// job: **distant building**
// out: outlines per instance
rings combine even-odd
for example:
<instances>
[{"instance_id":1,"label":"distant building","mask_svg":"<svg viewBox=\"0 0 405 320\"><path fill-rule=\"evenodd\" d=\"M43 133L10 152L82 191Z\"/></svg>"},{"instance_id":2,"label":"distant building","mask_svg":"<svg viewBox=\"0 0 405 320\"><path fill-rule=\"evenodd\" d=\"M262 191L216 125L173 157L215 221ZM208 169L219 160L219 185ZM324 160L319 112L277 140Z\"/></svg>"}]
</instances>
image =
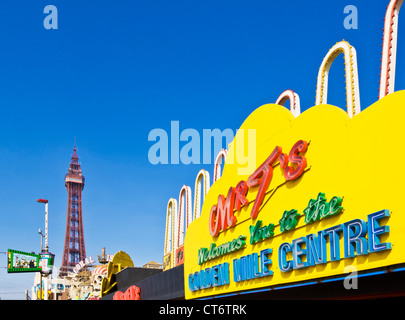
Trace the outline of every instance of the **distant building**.
<instances>
[{"instance_id":1,"label":"distant building","mask_svg":"<svg viewBox=\"0 0 405 320\"><path fill-rule=\"evenodd\" d=\"M67 300L69 295L70 283L69 279L57 278L53 278L49 275L48 284L48 288L50 292L48 294L48 299L53 300ZM34 300L44 299L44 291L41 298L40 291L41 286L40 281L40 273L36 271L34 280L34 284L31 290L31 299ZM46 278L42 277L42 290L44 290L45 285L44 282Z\"/></svg>"},{"instance_id":2,"label":"distant building","mask_svg":"<svg viewBox=\"0 0 405 320\"><path fill-rule=\"evenodd\" d=\"M159 269L162 269L162 264L160 264L154 261L151 261L149 262L144 265L143 264L143 268Z\"/></svg>"}]
</instances>

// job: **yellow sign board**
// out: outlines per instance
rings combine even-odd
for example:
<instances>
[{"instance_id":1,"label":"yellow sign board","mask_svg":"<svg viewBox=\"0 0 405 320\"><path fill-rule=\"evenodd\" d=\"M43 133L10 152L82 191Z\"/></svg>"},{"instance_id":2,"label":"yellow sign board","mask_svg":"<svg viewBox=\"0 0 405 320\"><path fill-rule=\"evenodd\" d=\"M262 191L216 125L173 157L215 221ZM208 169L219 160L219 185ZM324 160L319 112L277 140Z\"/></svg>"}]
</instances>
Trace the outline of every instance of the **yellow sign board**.
<instances>
[{"instance_id":1,"label":"yellow sign board","mask_svg":"<svg viewBox=\"0 0 405 320\"><path fill-rule=\"evenodd\" d=\"M247 174L236 161L226 161L222 177L212 185L203 204L201 216L190 224L187 230L184 247L185 293L187 299L191 299L267 287L344 274L345 267L354 265L359 271L405 263L405 202L402 195L405 171L401 162L405 157L403 123L405 116L405 91L398 91L389 95L352 117L338 107L326 104L320 104L305 111L296 118L283 106L272 104L263 105L252 113L242 125L229 149L230 154L248 150L244 133L254 129L256 133L256 153L248 155L248 160L256 162L253 171Z\"/></svg>"},{"instance_id":2,"label":"yellow sign board","mask_svg":"<svg viewBox=\"0 0 405 320\"><path fill-rule=\"evenodd\" d=\"M133 261L128 254L122 251L118 251L113 257L111 261L107 265L107 277L102 279L101 286L101 297L106 295L116 289L116 285L117 283L115 278L115 274L128 267L134 267Z\"/></svg>"}]
</instances>

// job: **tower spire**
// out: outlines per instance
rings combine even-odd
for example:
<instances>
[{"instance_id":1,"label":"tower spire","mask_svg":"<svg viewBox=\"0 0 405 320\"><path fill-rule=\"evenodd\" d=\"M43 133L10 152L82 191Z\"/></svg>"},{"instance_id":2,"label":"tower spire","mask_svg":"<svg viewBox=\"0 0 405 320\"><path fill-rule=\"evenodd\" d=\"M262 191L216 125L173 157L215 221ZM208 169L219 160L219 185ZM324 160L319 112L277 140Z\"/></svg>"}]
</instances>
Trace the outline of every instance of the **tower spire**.
<instances>
[{"instance_id":1,"label":"tower spire","mask_svg":"<svg viewBox=\"0 0 405 320\"><path fill-rule=\"evenodd\" d=\"M75 162L78 162L78 156L76 152L77 150L76 146L75 145L73 149L73 153L71 159L71 160Z\"/></svg>"},{"instance_id":2,"label":"tower spire","mask_svg":"<svg viewBox=\"0 0 405 320\"><path fill-rule=\"evenodd\" d=\"M77 153L76 154L77 149L76 144L76 137L74 137L74 145L73 149L72 160L76 160L77 162L78 158Z\"/></svg>"}]
</instances>

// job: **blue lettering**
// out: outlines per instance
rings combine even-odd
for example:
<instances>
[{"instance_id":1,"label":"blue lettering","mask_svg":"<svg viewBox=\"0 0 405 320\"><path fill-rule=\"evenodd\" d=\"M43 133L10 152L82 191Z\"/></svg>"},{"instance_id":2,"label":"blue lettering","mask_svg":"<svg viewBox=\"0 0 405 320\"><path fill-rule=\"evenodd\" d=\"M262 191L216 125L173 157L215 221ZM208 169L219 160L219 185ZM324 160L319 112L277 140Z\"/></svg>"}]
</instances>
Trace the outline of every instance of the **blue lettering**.
<instances>
[{"instance_id":1,"label":"blue lettering","mask_svg":"<svg viewBox=\"0 0 405 320\"><path fill-rule=\"evenodd\" d=\"M238 259L234 259L233 262L234 282L238 282L265 276L269 276L274 273L268 268L272 264L272 260L268 258L268 254L272 253L272 249L265 249L260 252L260 260L258 253L253 253L249 255L244 256Z\"/></svg>"},{"instance_id":2,"label":"blue lettering","mask_svg":"<svg viewBox=\"0 0 405 320\"><path fill-rule=\"evenodd\" d=\"M229 265L228 263L224 263L219 265L219 276L220 278L219 285L224 285L229 284Z\"/></svg>"},{"instance_id":3,"label":"blue lettering","mask_svg":"<svg viewBox=\"0 0 405 320\"><path fill-rule=\"evenodd\" d=\"M279 246L279 265L280 271L285 272L289 271L293 269L298 269L327 263L329 261L340 261L340 235L343 233L344 258L352 258L358 255L364 255L375 252L391 249L391 242L381 243L380 236L389 233L389 226L380 226L380 220L390 216L389 210L383 210L378 212L368 215L368 222L361 219L355 219L318 232L318 234L310 234L305 237L301 237L294 240L290 243L284 243ZM330 249L330 259L328 261L326 235L329 239ZM287 260L287 254L290 251L292 255L292 260ZM303 259L306 255L306 261ZM368 238L365 237L368 233Z\"/></svg>"},{"instance_id":4,"label":"blue lettering","mask_svg":"<svg viewBox=\"0 0 405 320\"><path fill-rule=\"evenodd\" d=\"M269 260L267 255L272 253L272 249L265 249L260 252L260 257L262 268L262 276L266 276L273 275L273 271L269 270L268 265L270 265L272 264L272 260L270 258Z\"/></svg>"},{"instance_id":5,"label":"blue lettering","mask_svg":"<svg viewBox=\"0 0 405 320\"><path fill-rule=\"evenodd\" d=\"M333 261L339 261L340 259L340 249L339 242L340 238L338 232L342 230L342 225L338 225L324 230L325 234L329 234L330 250L330 260Z\"/></svg>"},{"instance_id":6,"label":"blue lettering","mask_svg":"<svg viewBox=\"0 0 405 320\"><path fill-rule=\"evenodd\" d=\"M200 289L203 289L208 288L212 286L212 275L211 268L206 268L205 270L201 270L199 274L198 273L199 281L199 285Z\"/></svg>"},{"instance_id":7,"label":"blue lettering","mask_svg":"<svg viewBox=\"0 0 405 320\"><path fill-rule=\"evenodd\" d=\"M194 288L195 290L199 290L200 288L199 277L199 273L197 272L195 272L193 278Z\"/></svg>"},{"instance_id":8,"label":"blue lettering","mask_svg":"<svg viewBox=\"0 0 405 320\"><path fill-rule=\"evenodd\" d=\"M350 221L343 224L344 244L344 252L345 258L350 258L355 257L355 245L356 247L356 251L358 255L363 255L368 253L367 246L367 240L365 236L367 232L367 225L365 221L360 219L356 219L351 221Z\"/></svg>"},{"instance_id":9,"label":"blue lettering","mask_svg":"<svg viewBox=\"0 0 405 320\"><path fill-rule=\"evenodd\" d=\"M189 291L194 292L192 291L196 291L196 289L194 283L194 279L193 274L189 274L188 281L189 287Z\"/></svg>"},{"instance_id":10,"label":"blue lettering","mask_svg":"<svg viewBox=\"0 0 405 320\"><path fill-rule=\"evenodd\" d=\"M260 271L259 262L259 258L257 253L254 253L252 254L253 258L253 267L254 271L253 273L255 278L260 277L262 276L262 272Z\"/></svg>"},{"instance_id":11,"label":"blue lettering","mask_svg":"<svg viewBox=\"0 0 405 320\"><path fill-rule=\"evenodd\" d=\"M248 273L249 275L248 266L248 257L246 256L244 256L240 258L241 277L242 280L244 280L248 279Z\"/></svg>"},{"instance_id":12,"label":"blue lettering","mask_svg":"<svg viewBox=\"0 0 405 320\"><path fill-rule=\"evenodd\" d=\"M213 286L217 286L219 285L219 281L220 281L218 273L219 273L218 266L213 266L212 268L212 272Z\"/></svg>"},{"instance_id":13,"label":"blue lettering","mask_svg":"<svg viewBox=\"0 0 405 320\"><path fill-rule=\"evenodd\" d=\"M244 280L242 279L241 270L241 266L240 259L234 259L233 262L233 270L234 282L238 282Z\"/></svg>"},{"instance_id":14,"label":"blue lettering","mask_svg":"<svg viewBox=\"0 0 405 320\"><path fill-rule=\"evenodd\" d=\"M291 270L293 266L293 265L292 261L287 261L286 257L287 253L287 252L291 252L292 249L290 244L288 243L283 243L279 248L279 267L282 272L286 272Z\"/></svg>"},{"instance_id":15,"label":"blue lettering","mask_svg":"<svg viewBox=\"0 0 405 320\"><path fill-rule=\"evenodd\" d=\"M229 284L229 263L224 263L219 265L214 266L211 268L207 268L198 272L193 273L195 274L189 274L188 279L189 290L192 292L195 291L208 288L215 286L219 286Z\"/></svg>"},{"instance_id":16,"label":"blue lettering","mask_svg":"<svg viewBox=\"0 0 405 320\"><path fill-rule=\"evenodd\" d=\"M251 279L255 278L254 273L255 275L255 259L254 254L250 254L252 255L248 255L247 258L246 262L247 264L247 272L246 279Z\"/></svg>"},{"instance_id":17,"label":"blue lettering","mask_svg":"<svg viewBox=\"0 0 405 320\"><path fill-rule=\"evenodd\" d=\"M390 232L389 226L380 226L378 221L383 218L391 216L388 210L383 210L378 212L368 215L368 238L369 252L376 252L391 249L391 243L387 242L388 243L381 243L379 238L382 234Z\"/></svg>"},{"instance_id":18,"label":"blue lettering","mask_svg":"<svg viewBox=\"0 0 405 320\"><path fill-rule=\"evenodd\" d=\"M307 262L308 266L313 266L319 264L323 264L327 262L326 246L326 242L325 238L324 233L325 232L322 231L318 232L318 238L316 235L312 234L306 236L307 250Z\"/></svg>"},{"instance_id":19,"label":"blue lettering","mask_svg":"<svg viewBox=\"0 0 405 320\"><path fill-rule=\"evenodd\" d=\"M198 279L199 284L198 287L200 287L196 290L201 289L207 288L206 287L206 273L207 269L203 270L199 271L201 272L195 274L198 278L199 280Z\"/></svg>"},{"instance_id":20,"label":"blue lettering","mask_svg":"<svg viewBox=\"0 0 405 320\"><path fill-rule=\"evenodd\" d=\"M305 245L306 239L303 237L302 237L294 240L293 241L292 243L293 247L293 267L294 269L298 269L302 268L307 267L307 262L305 261L304 263L300 257L306 254L306 249L302 249L301 246L304 242Z\"/></svg>"}]
</instances>

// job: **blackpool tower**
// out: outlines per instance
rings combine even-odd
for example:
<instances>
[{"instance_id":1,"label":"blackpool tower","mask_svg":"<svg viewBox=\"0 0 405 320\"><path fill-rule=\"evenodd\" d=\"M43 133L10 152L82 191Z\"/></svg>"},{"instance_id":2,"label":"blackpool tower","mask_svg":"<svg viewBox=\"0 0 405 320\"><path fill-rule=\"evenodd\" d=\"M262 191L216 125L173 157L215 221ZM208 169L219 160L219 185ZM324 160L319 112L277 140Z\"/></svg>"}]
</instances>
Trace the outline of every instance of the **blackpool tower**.
<instances>
[{"instance_id":1,"label":"blackpool tower","mask_svg":"<svg viewBox=\"0 0 405 320\"><path fill-rule=\"evenodd\" d=\"M81 261L85 261L86 255L83 226L82 205L82 191L84 187L84 183L85 179L82 173L81 167L78 161L78 157L76 151L76 145L73 149L73 153L68 171L68 172L65 176L65 185L68 194L67 209L67 218L65 240L62 260L62 264L59 275L62 277L67 275L68 271L72 271L75 266Z\"/></svg>"}]
</instances>

